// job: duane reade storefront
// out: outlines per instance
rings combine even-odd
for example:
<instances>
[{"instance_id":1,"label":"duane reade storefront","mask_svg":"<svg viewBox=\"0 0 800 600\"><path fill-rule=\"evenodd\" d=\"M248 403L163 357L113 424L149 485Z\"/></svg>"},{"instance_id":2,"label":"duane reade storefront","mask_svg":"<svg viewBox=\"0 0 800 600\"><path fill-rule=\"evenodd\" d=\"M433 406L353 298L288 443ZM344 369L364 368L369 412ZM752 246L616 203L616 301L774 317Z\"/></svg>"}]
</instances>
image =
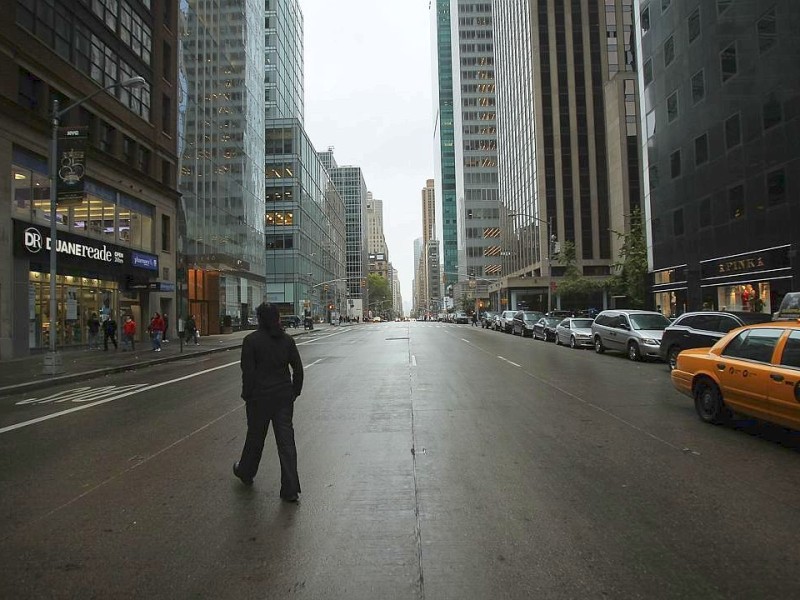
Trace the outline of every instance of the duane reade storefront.
<instances>
[{"instance_id":1,"label":"duane reade storefront","mask_svg":"<svg viewBox=\"0 0 800 600\"><path fill-rule=\"evenodd\" d=\"M75 347L87 344L88 320L94 312L100 320L114 319L119 323L124 316L130 314L139 325L139 334L146 329L146 320L151 310L151 295L163 291L157 279L159 271L158 259L155 255L95 239L59 231L57 237L57 271L56 288L57 310L57 347ZM12 336L13 354L19 356L49 347L50 333L50 232L48 227L14 219L14 289L13 293L14 327ZM158 310L158 299L152 299L153 310Z\"/></svg>"}]
</instances>

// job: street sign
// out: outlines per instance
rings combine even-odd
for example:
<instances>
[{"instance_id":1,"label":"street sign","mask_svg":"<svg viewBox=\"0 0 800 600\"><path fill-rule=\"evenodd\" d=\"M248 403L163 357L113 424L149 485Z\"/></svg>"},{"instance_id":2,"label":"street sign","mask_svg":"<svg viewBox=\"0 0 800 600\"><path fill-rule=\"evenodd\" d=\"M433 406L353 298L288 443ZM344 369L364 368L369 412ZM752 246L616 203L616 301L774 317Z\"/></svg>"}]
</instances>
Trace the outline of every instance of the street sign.
<instances>
[{"instance_id":1,"label":"street sign","mask_svg":"<svg viewBox=\"0 0 800 600\"><path fill-rule=\"evenodd\" d=\"M550 287L551 291L556 291L557 289L557 282L555 281L553 281L550 283Z\"/></svg>"}]
</instances>

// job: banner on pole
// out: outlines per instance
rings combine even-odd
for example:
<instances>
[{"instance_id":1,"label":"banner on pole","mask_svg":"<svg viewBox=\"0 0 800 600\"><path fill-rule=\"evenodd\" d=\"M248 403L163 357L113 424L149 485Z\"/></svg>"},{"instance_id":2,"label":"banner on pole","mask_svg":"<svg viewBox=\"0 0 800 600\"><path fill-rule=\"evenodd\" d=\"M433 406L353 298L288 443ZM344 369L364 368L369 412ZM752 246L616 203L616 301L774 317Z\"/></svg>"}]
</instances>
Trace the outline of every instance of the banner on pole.
<instances>
[{"instance_id":1,"label":"banner on pole","mask_svg":"<svg viewBox=\"0 0 800 600\"><path fill-rule=\"evenodd\" d=\"M56 163L56 177L57 205L61 207L78 205L83 202L86 164L86 148L88 140L88 127L79 126L77 127L65 127L59 128Z\"/></svg>"}]
</instances>

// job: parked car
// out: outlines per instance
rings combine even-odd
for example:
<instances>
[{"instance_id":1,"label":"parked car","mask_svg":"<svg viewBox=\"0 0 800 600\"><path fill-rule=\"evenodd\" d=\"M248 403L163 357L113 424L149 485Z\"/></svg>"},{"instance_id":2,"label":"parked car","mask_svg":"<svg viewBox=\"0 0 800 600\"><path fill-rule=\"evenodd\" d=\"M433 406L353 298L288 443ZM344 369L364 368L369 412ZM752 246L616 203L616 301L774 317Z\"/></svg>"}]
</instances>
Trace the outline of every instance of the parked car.
<instances>
[{"instance_id":1,"label":"parked car","mask_svg":"<svg viewBox=\"0 0 800 600\"><path fill-rule=\"evenodd\" d=\"M600 353L610 350L626 353L629 359L633 361L638 361L644 358L660 358L660 343L664 331L671 323L664 315L658 312L622 309L624 310L605 310L598 314L591 327L595 352Z\"/></svg>"},{"instance_id":2,"label":"parked car","mask_svg":"<svg viewBox=\"0 0 800 600\"><path fill-rule=\"evenodd\" d=\"M557 345L563 344L568 345L573 349L581 347L593 347L592 330L593 319L589 318L574 317L564 319L557 325L555 341Z\"/></svg>"},{"instance_id":3,"label":"parked car","mask_svg":"<svg viewBox=\"0 0 800 600\"><path fill-rule=\"evenodd\" d=\"M516 311L507 310L501 312L495 323L496 330L502 331L506 333L510 333L512 331L514 314L515 316Z\"/></svg>"},{"instance_id":4,"label":"parked car","mask_svg":"<svg viewBox=\"0 0 800 600\"><path fill-rule=\"evenodd\" d=\"M533 331L534 323L544 316L542 312L526 311L521 310L516 312L512 320L512 335L521 335L522 337L533 336Z\"/></svg>"},{"instance_id":5,"label":"parked car","mask_svg":"<svg viewBox=\"0 0 800 600\"><path fill-rule=\"evenodd\" d=\"M469 324L469 317L466 312L459 311L455 313L454 320L455 324Z\"/></svg>"},{"instance_id":6,"label":"parked car","mask_svg":"<svg viewBox=\"0 0 800 600\"><path fill-rule=\"evenodd\" d=\"M548 316L544 316L534 323L533 338L536 339L541 339L545 341L555 341L556 337L556 328L562 319L558 317Z\"/></svg>"},{"instance_id":7,"label":"parked car","mask_svg":"<svg viewBox=\"0 0 800 600\"><path fill-rule=\"evenodd\" d=\"M671 372L671 380L677 390L693 399L697 413L702 420L712 423L724 421L731 411L742 413L792 429L800 429L800 320L791 320L749 325L729 332L711 348L686 349L678 355L676 368Z\"/></svg>"},{"instance_id":8,"label":"parked car","mask_svg":"<svg viewBox=\"0 0 800 600\"><path fill-rule=\"evenodd\" d=\"M784 297L777 312L773 316L774 320L794 320L800 318L800 292L789 292Z\"/></svg>"},{"instance_id":9,"label":"parked car","mask_svg":"<svg viewBox=\"0 0 800 600\"><path fill-rule=\"evenodd\" d=\"M711 347L727 333L733 329L746 325L770 321L772 316L764 313L737 311L703 311L685 313L677 318L671 325L664 330L660 346L662 359L666 361L671 371L675 368L678 354L685 349L704 347Z\"/></svg>"},{"instance_id":10,"label":"parked car","mask_svg":"<svg viewBox=\"0 0 800 600\"><path fill-rule=\"evenodd\" d=\"M486 311L481 314L481 320L480 318L482 328L493 328L494 319L497 313L493 311Z\"/></svg>"},{"instance_id":11,"label":"parked car","mask_svg":"<svg viewBox=\"0 0 800 600\"><path fill-rule=\"evenodd\" d=\"M295 328L299 327L303 320L297 315L281 315L281 324L285 327L293 327Z\"/></svg>"}]
</instances>

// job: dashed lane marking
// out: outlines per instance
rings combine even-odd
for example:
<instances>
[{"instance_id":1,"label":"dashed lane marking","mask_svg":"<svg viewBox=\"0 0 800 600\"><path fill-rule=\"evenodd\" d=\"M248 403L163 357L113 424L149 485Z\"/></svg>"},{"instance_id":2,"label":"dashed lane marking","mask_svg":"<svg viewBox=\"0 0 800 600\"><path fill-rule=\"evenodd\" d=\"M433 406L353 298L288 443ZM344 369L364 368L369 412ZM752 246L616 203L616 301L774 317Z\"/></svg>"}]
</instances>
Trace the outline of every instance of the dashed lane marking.
<instances>
[{"instance_id":1,"label":"dashed lane marking","mask_svg":"<svg viewBox=\"0 0 800 600\"><path fill-rule=\"evenodd\" d=\"M497 358L506 362L514 366L522 368L521 367L521 365L514 362L510 360L498 355Z\"/></svg>"}]
</instances>

